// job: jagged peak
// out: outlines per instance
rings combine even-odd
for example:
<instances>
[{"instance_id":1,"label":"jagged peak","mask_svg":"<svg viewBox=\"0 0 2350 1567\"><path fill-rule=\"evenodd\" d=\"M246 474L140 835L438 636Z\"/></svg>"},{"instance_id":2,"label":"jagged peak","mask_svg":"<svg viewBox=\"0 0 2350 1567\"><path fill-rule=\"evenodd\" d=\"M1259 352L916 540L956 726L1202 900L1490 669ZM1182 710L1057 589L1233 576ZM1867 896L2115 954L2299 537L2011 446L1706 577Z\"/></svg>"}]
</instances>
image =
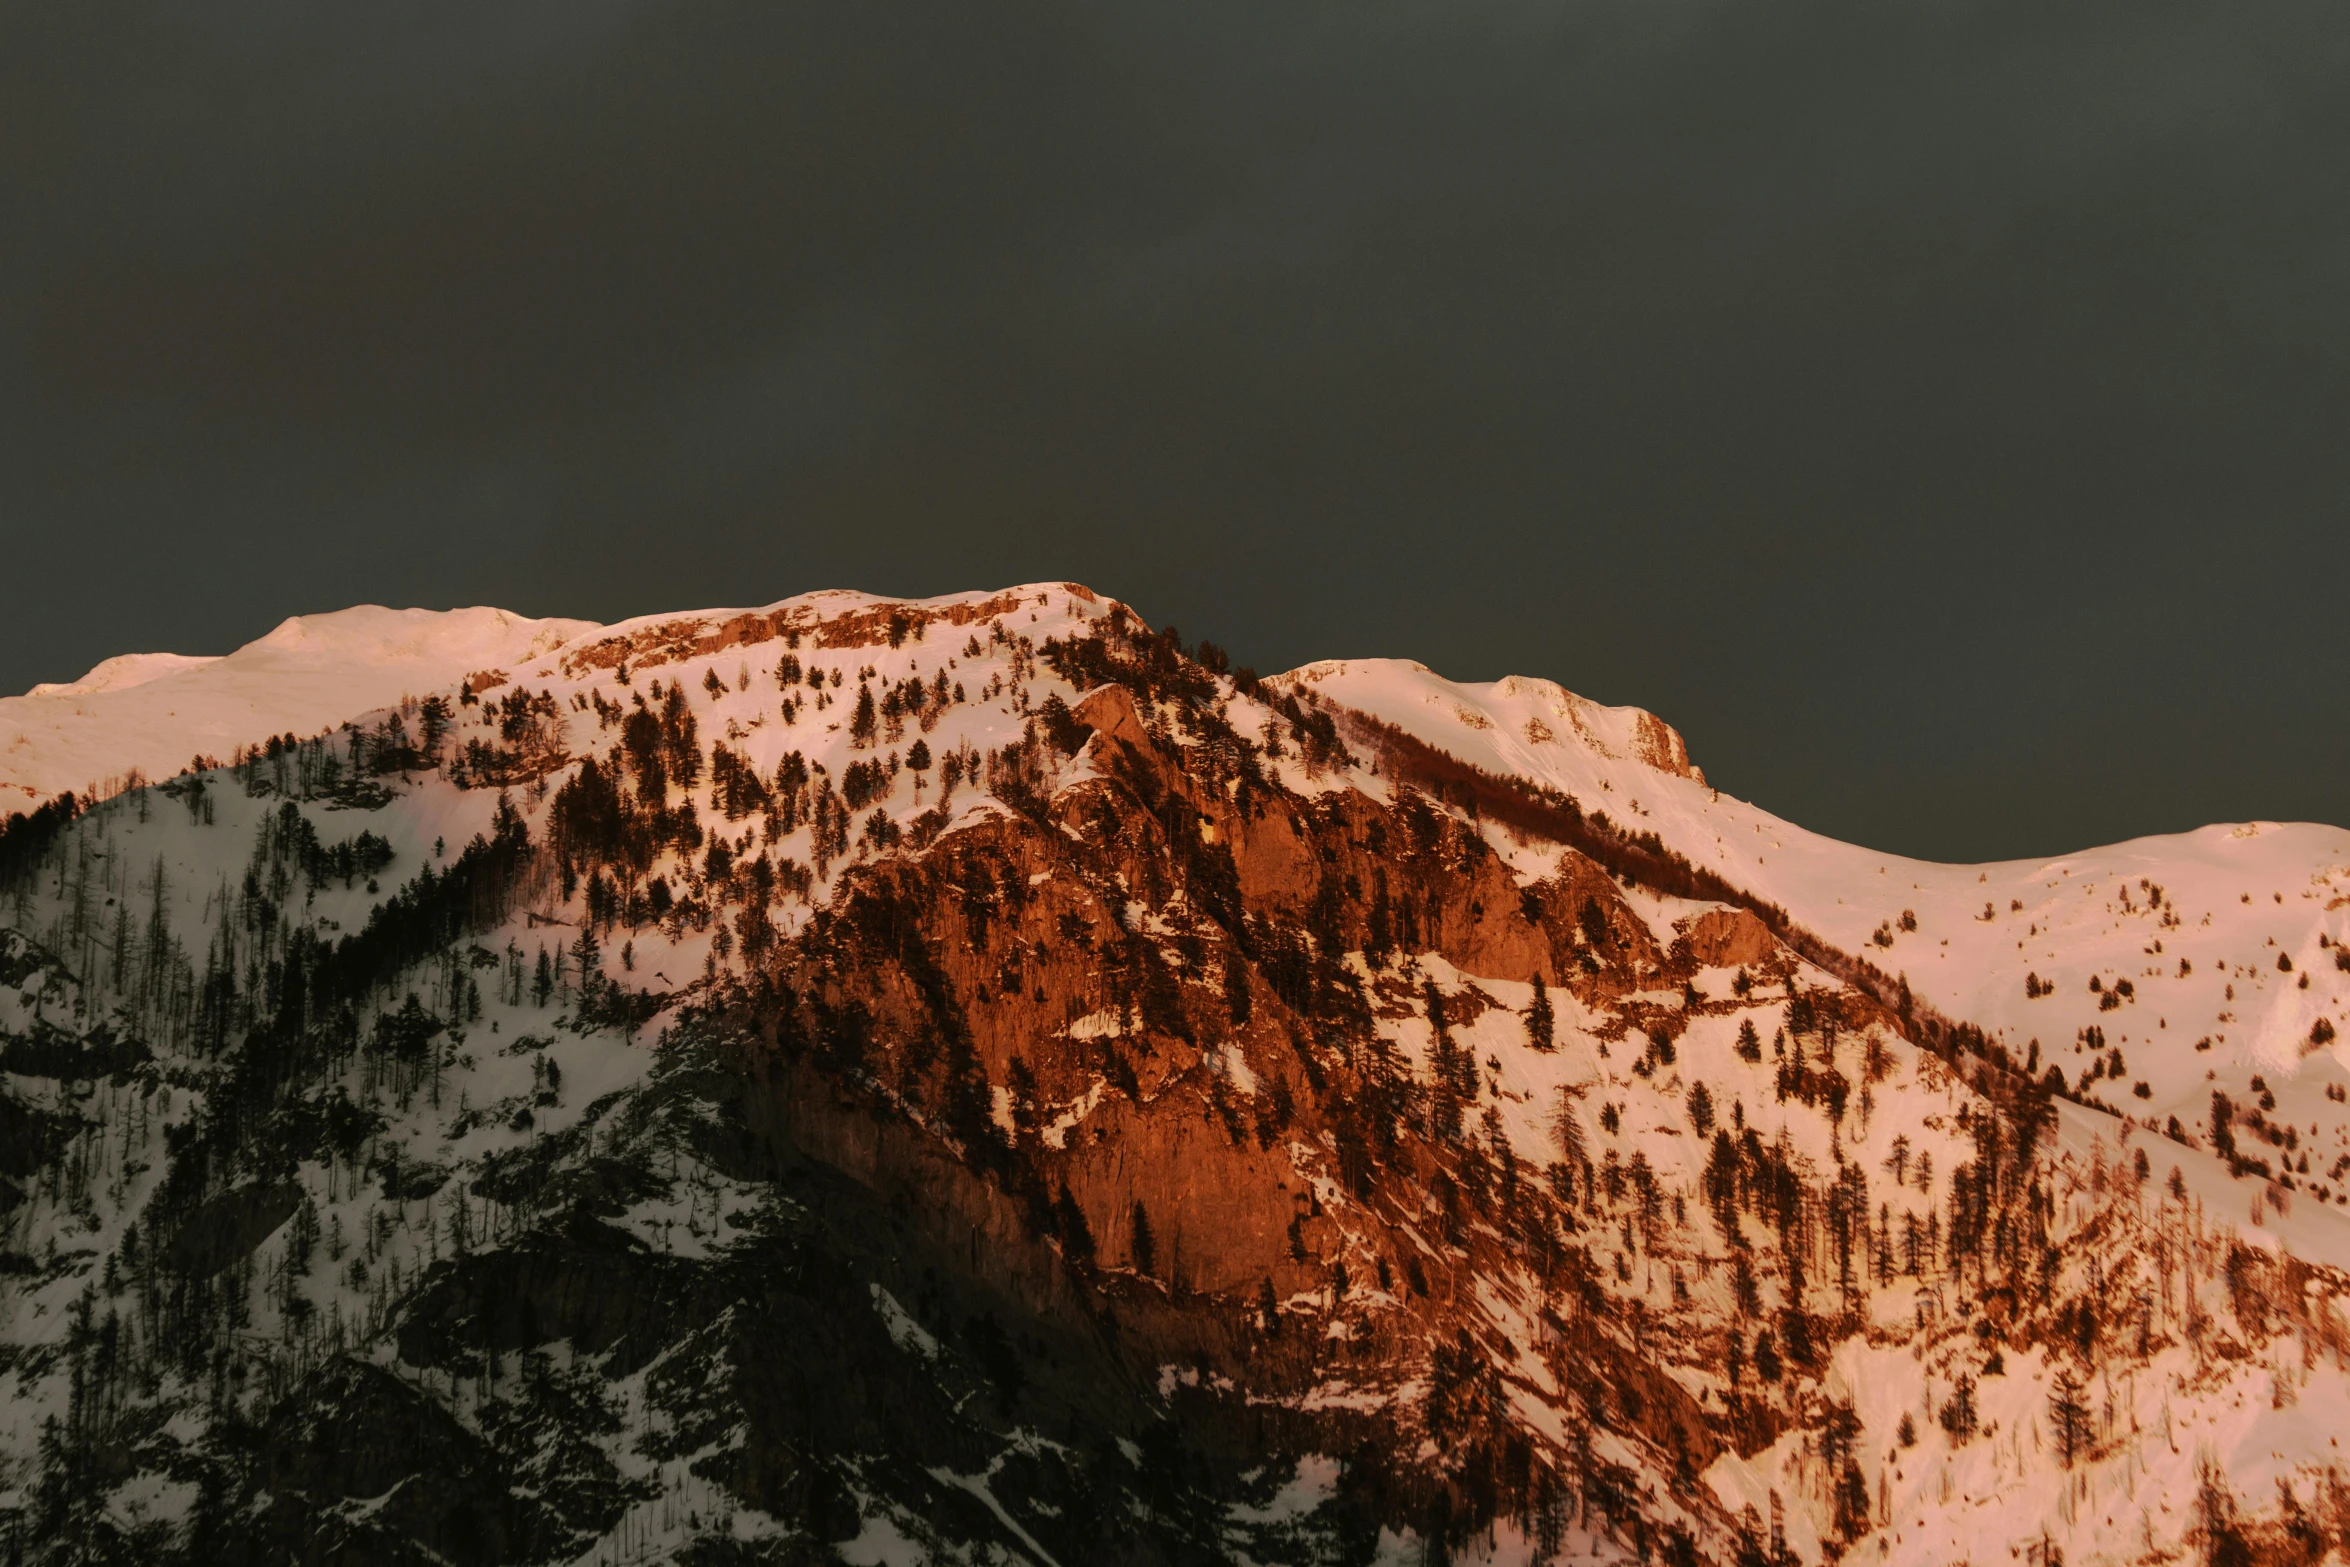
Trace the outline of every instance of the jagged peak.
<instances>
[{"instance_id":1,"label":"jagged peak","mask_svg":"<svg viewBox=\"0 0 2350 1567\"><path fill-rule=\"evenodd\" d=\"M819 589L759 606L650 614L604 626L560 649L559 665L569 675L625 663L647 667L779 639L807 639L823 649L897 645L891 638L920 637L932 623L971 628L1026 610L1038 625L1131 611L1078 583L1056 582L924 597L892 596L851 589Z\"/></svg>"},{"instance_id":2,"label":"jagged peak","mask_svg":"<svg viewBox=\"0 0 2350 1567\"><path fill-rule=\"evenodd\" d=\"M1441 746L1458 735L1458 727L1506 736L1510 746L1545 747L1571 739L1598 758L1633 761L1652 770L1703 784L1703 772L1691 762L1684 739L1670 724L1643 708L1600 704L1545 678L1513 675L1488 683L1455 682L1414 660L1391 658L1318 660L1273 678L1277 681L1321 688L1343 704L1358 708ZM1450 723L1424 724L1431 712Z\"/></svg>"}]
</instances>

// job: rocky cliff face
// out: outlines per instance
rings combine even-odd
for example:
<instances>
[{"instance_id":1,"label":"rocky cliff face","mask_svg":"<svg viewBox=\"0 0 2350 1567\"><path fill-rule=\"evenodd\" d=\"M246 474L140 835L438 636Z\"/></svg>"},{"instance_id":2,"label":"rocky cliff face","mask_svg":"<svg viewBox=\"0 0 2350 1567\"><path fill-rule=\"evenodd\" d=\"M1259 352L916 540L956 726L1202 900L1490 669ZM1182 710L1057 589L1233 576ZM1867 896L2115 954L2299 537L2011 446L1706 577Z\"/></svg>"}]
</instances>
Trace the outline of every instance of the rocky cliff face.
<instances>
[{"instance_id":1,"label":"rocky cliff face","mask_svg":"<svg viewBox=\"0 0 2350 1567\"><path fill-rule=\"evenodd\" d=\"M1249 1561L1958 1559L1987 1528L2085 1559L2197 1550L2315 1561L2350 1518L2319 1441L2246 1478L2244 1398L2322 1434L2341 1380L2340 1272L2205 1213L2227 1178L2201 1150L2089 1116L1975 1031L1674 848L1542 782L1483 770L1296 677L1264 683L1080 590L1053 587L912 606L829 596L751 614L630 624L320 738L280 737L219 769L11 828L0 978L0 1210L5 1210L0 1531L14 1559L248 1561ZM1679 780L1694 774L1669 727L1590 709L1588 744Z\"/></svg>"}]
</instances>

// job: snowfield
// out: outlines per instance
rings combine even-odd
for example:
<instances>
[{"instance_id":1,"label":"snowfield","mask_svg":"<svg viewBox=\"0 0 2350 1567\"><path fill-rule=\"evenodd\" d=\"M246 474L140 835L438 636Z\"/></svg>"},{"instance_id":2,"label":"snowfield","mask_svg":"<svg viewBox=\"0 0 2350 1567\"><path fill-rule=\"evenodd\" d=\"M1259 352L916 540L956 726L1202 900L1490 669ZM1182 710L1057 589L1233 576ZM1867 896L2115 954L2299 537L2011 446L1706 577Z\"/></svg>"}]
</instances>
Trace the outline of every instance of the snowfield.
<instances>
[{"instance_id":1,"label":"snowfield","mask_svg":"<svg viewBox=\"0 0 2350 1567\"><path fill-rule=\"evenodd\" d=\"M1554 786L1633 831L1652 831L1693 862L1787 911L1798 924L1900 976L1939 1011L1983 1028L2019 1061L2056 1065L2093 1100L2141 1126L2206 1123L2215 1088L2242 1102L2274 1093L2273 1120L2308 1128L2292 1163L2349 1216L2350 1190L2333 1166L2350 1173L2350 934L2350 830L2316 824L2228 823L2044 860L1957 866L1903 859L1821 837L1706 786L1674 732L1639 710L1601 708L1547 681L1512 678L1484 685L1453 683L1405 660L1359 660L1308 665L1286 677L1480 766Z\"/></svg>"},{"instance_id":2,"label":"snowfield","mask_svg":"<svg viewBox=\"0 0 2350 1567\"><path fill-rule=\"evenodd\" d=\"M472 672L502 668L545 652L594 628L592 622L522 617L489 607L433 612L361 606L329 614L291 617L265 636L223 657L197 657L160 652L109 658L76 682L38 684L25 696L0 698L0 816L25 810L66 791L102 798L121 791L135 775L156 781L182 771L194 756L226 758L236 749L285 732L307 737L408 696L454 687Z\"/></svg>"}]
</instances>

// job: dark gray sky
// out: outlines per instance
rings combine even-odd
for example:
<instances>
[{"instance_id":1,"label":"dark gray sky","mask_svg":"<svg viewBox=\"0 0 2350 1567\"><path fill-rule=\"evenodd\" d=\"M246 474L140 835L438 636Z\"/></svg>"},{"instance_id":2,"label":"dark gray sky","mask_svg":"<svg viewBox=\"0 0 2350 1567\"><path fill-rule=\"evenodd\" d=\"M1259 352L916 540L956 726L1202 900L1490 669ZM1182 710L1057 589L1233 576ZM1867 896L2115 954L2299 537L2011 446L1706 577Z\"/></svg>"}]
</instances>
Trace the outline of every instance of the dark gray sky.
<instances>
[{"instance_id":1,"label":"dark gray sky","mask_svg":"<svg viewBox=\"0 0 2350 1567\"><path fill-rule=\"evenodd\" d=\"M635 4L614 0L0 1L0 690L68 676L120 650L224 651L292 613L372 600L612 617L846 585L907 594L1075 577L1268 670L1322 655L1403 654L1465 679L1529 672L1667 716L1720 785L1839 837L1944 858L2026 855L2234 817L2350 819L2350 13L2334 0L963 0Z\"/></svg>"}]
</instances>

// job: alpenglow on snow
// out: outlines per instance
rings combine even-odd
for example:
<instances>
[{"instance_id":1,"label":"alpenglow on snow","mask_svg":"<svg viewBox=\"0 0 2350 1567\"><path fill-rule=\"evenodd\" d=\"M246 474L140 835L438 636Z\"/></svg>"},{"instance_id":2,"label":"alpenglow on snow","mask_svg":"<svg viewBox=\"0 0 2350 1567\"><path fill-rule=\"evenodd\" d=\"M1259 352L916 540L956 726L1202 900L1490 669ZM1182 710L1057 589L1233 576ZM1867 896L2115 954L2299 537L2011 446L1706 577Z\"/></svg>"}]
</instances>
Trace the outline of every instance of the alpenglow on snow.
<instances>
[{"instance_id":1,"label":"alpenglow on snow","mask_svg":"<svg viewBox=\"0 0 2350 1567\"><path fill-rule=\"evenodd\" d=\"M1343 660L1261 677L1073 583L916 600L841 592L601 626L479 609L305 615L224 659L134 654L0 704L0 1538L8 1561L590 1563L2066 1562L2317 1562L2350 1546L2341 1438L2350 1428L2350 831L2312 824L2230 824L2037 862L1936 866L1829 841L1717 791L1666 722L1531 678L1462 685L1402 660Z\"/></svg>"}]
</instances>

